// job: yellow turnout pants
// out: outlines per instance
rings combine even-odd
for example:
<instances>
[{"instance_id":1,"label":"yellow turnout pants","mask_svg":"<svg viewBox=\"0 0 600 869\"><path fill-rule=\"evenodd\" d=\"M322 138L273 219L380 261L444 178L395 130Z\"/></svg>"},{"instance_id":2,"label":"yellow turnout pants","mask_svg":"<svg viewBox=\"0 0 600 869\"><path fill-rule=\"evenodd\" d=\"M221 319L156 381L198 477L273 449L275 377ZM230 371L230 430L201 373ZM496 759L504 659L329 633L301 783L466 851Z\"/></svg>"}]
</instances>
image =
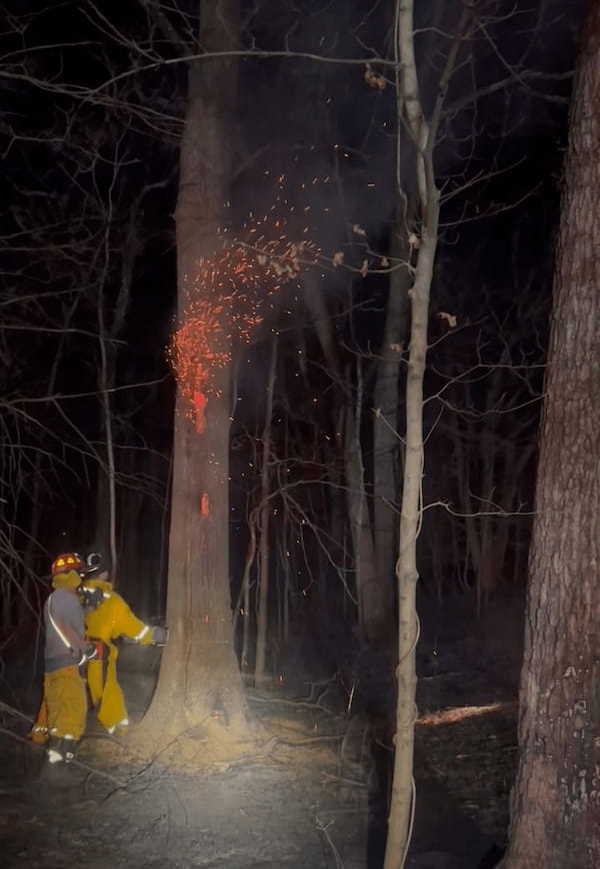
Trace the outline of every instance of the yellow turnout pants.
<instances>
[{"instance_id":1,"label":"yellow turnout pants","mask_svg":"<svg viewBox=\"0 0 600 869\"><path fill-rule=\"evenodd\" d=\"M112 732L116 726L124 727L128 726L128 715L123 692L119 684L117 676L117 663L118 651L115 645L110 644L106 672L104 674L104 661L91 660L87 666L87 677L90 694L93 705L98 707L97 717L101 724L108 730Z\"/></svg>"},{"instance_id":2,"label":"yellow turnout pants","mask_svg":"<svg viewBox=\"0 0 600 869\"><path fill-rule=\"evenodd\" d=\"M85 730L87 710L87 701L85 685L77 666L69 666L44 675L44 691L39 711L31 733L31 738L35 743L44 744L50 736L80 740Z\"/></svg>"}]
</instances>

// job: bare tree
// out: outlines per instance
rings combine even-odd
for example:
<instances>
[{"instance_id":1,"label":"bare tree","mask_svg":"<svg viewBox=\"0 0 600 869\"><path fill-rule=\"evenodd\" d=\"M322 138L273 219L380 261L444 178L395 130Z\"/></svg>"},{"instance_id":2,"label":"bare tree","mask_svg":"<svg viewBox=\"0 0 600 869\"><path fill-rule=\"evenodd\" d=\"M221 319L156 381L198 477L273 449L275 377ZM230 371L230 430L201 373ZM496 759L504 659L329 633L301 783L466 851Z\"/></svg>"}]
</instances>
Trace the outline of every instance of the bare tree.
<instances>
[{"instance_id":1,"label":"bare tree","mask_svg":"<svg viewBox=\"0 0 600 869\"><path fill-rule=\"evenodd\" d=\"M259 596L257 610L257 627L255 673L255 682L259 684L267 679L266 664L267 634L268 624L271 553L270 538L270 517L272 508L269 502L272 416L277 364L277 354L278 340L276 334L271 341L271 355L268 374L264 424L262 438L261 487L260 530L260 563Z\"/></svg>"},{"instance_id":2,"label":"bare tree","mask_svg":"<svg viewBox=\"0 0 600 869\"><path fill-rule=\"evenodd\" d=\"M412 277L409 265L410 251L407 228L413 225L409 196L408 202L398 202L390 255L392 266L382 345L377 367L373 398L375 418L373 423L374 439L374 499L373 516L377 571L380 581L391 590L391 582L397 549L397 512L395 508L399 491L404 457L401 445L399 418L402 392L402 377L405 371L404 359L409 329L409 291Z\"/></svg>"}]
</instances>

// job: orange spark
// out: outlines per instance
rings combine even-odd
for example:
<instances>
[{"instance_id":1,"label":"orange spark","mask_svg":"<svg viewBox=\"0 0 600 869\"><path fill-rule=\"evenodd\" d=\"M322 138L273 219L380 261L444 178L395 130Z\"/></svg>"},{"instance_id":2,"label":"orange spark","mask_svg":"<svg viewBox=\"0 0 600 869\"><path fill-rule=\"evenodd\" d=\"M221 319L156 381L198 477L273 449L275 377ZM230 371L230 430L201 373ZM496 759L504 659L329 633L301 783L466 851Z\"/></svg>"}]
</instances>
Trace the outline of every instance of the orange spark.
<instances>
[{"instance_id":1,"label":"orange spark","mask_svg":"<svg viewBox=\"0 0 600 869\"><path fill-rule=\"evenodd\" d=\"M172 337L168 353L180 390L188 405L188 413L199 434L206 429L206 411L210 395L219 394L214 380L216 372L230 363L233 343L249 344L257 327L262 322L265 303L286 282L296 279L307 264L315 263L320 252L309 239L291 243L283 232L285 221L281 219L269 221L265 217L244 226L243 237L211 256L198 261L196 275L186 281L184 305L180 325Z\"/></svg>"},{"instance_id":2,"label":"orange spark","mask_svg":"<svg viewBox=\"0 0 600 869\"><path fill-rule=\"evenodd\" d=\"M477 717L497 712L505 712L514 709L514 703L500 702L481 706L455 707L441 710L418 718L416 722L419 725L431 725L436 726L456 723L467 718Z\"/></svg>"},{"instance_id":3,"label":"orange spark","mask_svg":"<svg viewBox=\"0 0 600 869\"><path fill-rule=\"evenodd\" d=\"M193 399L195 407L195 421L197 433L202 434L205 430L206 425L205 412L208 401L207 397L201 392L195 390Z\"/></svg>"}]
</instances>

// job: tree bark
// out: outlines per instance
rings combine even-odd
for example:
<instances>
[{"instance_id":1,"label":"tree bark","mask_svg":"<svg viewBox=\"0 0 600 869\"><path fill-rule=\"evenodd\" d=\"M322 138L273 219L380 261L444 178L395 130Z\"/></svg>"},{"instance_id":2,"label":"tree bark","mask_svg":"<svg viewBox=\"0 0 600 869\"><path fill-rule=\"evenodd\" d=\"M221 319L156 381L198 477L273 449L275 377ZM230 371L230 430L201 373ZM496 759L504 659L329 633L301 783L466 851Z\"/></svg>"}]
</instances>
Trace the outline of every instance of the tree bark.
<instances>
[{"instance_id":1,"label":"tree bark","mask_svg":"<svg viewBox=\"0 0 600 869\"><path fill-rule=\"evenodd\" d=\"M167 618L170 631L154 699L141 728L151 741L162 743L215 714L233 725L244 725L245 711L241 679L234 650L229 577L229 481L230 365L216 371L207 405L205 430L200 435L188 415L180 391L176 405L167 605ZM178 257L178 296L180 317L200 260L214 254L218 244L218 231L229 192L233 161L231 126L236 100L238 69L236 58L224 58L190 66L189 73L189 92L180 162L180 183L176 217ZM200 29L198 43L209 52L235 47L235 35L239 30L239 0L222 0L218 3L199 3Z\"/></svg>"},{"instance_id":2,"label":"tree bark","mask_svg":"<svg viewBox=\"0 0 600 869\"><path fill-rule=\"evenodd\" d=\"M466 32L470 11L464 7L456 35L449 49L430 121L426 119L420 96L414 41L414 0L397 0L395 11L395 47L397 67L397 93L398 137L404 120L410 133L415 152L414 166L421 237L416 239L418 253L413 285L409 293L411 308L410 346L406 385L406 445L399 534L399 552L396 567L398 598L398 646L396 726L392 797L389 816L384 869L403 869L410 842L415 797L413 771L416 682L416 645L418 641L418 622L416 608L416 586L419 576L417 566L417 541L422 515L422 480L424 465L423 415L423 394L427 347L429 303L438 238L440 198L435 182L434 151L444 98L457 58L462 36ZM405 199L406 195L400 185L401 168L398 164L398 196Z\"/></svg>"},{"instance_id":3,"label":"tree bark","mask_svg":"<svg viewBox=\"0 0 600 869\"><path fill-rule=\"evenodd\" d=\"M521 679L520 763L513 795L510 846L503 865L506 869L589 869L600 866L600 632L597 621L600 610L600 475L599 471L600 393L600 214L597 198L600 187L600 4L592 2L584 35L575 87L554 292L554 300L537 484L537 507L531 551L524 661Z\"/></svg>"},{"instance_id":4,"label":"tree bark","mask_svg":"<svg viewBox=\"0 0 600 869\"><path fill-rule=\"evenodd\" d=\"M404 865L408 844L411 810L414 798L412 780L415 712L417 623L416 618L416 586L418 579L416 544L421 506L420 498L423 469L423 382L426 358L429 298L437 241L437 219L440 207L436 197L431 197L429 206L431 210L429 225L424 228L415 281L412 291L412 316L410 346L406 393L406 453L400 526L400 550L396 569L398 586L398 692L393 785L385 863L385 869L401 869Z\"/></svg>"},{"instance_id":5,"label":"tree bark","mask_svg":"<svg viewBox=\"0 0 600 869\"><path fill-rule=\"evenodd\" d=\"M385 588L377 574L375 551L365 485L365 473L360 432L363 406L362 361L357 358L357 391L354 405L345 407L344 436L344 454L347 495L348 514L353 544L354 566L359 627L361 640L366 646L376 647L385 643L389 621L390 597L385 607Z\"/></svg>"},{"instance_id":6,"label":"tree bark","mask_svg":"<svg viewBox=\"0 0 600 869\"><path fill-rule=\"evenodd\" d=\"M374 393L375 413L374 434L374 532L378 579L388 591L388 612L392 615L392 582L397 542L397 513L393 505L397 502L401 479L400 462L400 441L397 433L399 417L401 383L400 379L403 363L403 352L407 343L410 319L409 291L412 279L408 268L399 263L409 258L408 233L403 208L399 208L394 229L394 237L391 252L395 269L391 274L382 347L378 363Z\"/></svg>"},{"instance_id":7,"label":"tree bark","mask_svg":"<svg viewBox=\"0 0 600 869\"><path fill-rule=\"evenodd\" d=\"M363 408L363 393L361 361L357 361L357 385L356 394L352 399L349 388L346 404L341 410L344 432L343 436L344 468L347 487L346 499L348 519L352 535L359 627L362 642L369 646L382 646L389 637L391 622L392 589L387 576L377 572L376 552L372 523L367 501L363 452L360 436L360 424ZM333 336L331 320L314 275L309 274L305 278L305 297L307 305L314 319L315 328L332 377L343 383L350 383L349 371L343 372ZM338 469L330 466L328 473L334 485L338 484Z\"/></svg>"},{"instance_id":8,"label":"tree bark","mask_svg":"<svg viewBox=\"0 0 600 869\"><path fill-rule=\"evenodd\" d=\"M439 196L432 177L432 153L425 149L430 133L422 113L419 97L413 42L413 3L398 4L397 37L400 57L404 67L403 91L407 118L419 151L416 162L422 222L420 246L413 287L410 292L411 308L410 348L406 386L406 446L399 537L399 553L396 568L398 591L398 645L396 730L393 781L384 869L403 869L409 844L411 812L414 808L413 763L416 681L416 647L418 636L416 613L416 586L418 579L416 548L421 506L421 490L424 460L423 425L423 386L427 347L427 329L430 291L438 237Z\"/></svg>"},{"instance_id":9,"label":"tree bark","mask_svg":"<svg viewBox=\"0 0 600 869\"><path fill-rule=\"evenodd\" d=\"M260 535L260 557L256 647L255 682L258 685L266 679L266 656L268 623L270 564L271 564L269 539L270 521L272 506L268 500L270 475L269 468L271 457L271 435L274 392L276 373L278 338L274 335L272 341L271 356L267 389L267 396L263 434L261 482Z\"/></svg>"}]
</instances>

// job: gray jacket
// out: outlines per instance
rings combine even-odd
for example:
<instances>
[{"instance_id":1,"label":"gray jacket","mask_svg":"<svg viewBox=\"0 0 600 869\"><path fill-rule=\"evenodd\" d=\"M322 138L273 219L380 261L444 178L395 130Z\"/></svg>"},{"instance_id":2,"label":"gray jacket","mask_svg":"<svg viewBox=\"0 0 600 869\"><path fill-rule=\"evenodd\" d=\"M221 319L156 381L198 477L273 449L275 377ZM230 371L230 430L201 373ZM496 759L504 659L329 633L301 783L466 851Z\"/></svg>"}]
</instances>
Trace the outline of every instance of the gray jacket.
<instances>
[{"instance_id":1,"label":"gray jacket","mask_svg":"<svg viewBox=\"0 0 600 869\"><path fill-rule=\"evenodd\" d=\"M68 666L76 665L80 662L87 644L85 636L84 613L77 595L64 589L56 589L51 593L44 607L44 616L46 632L45 653L45 672L49 673Z\"/></svg>"}]
</instances>

